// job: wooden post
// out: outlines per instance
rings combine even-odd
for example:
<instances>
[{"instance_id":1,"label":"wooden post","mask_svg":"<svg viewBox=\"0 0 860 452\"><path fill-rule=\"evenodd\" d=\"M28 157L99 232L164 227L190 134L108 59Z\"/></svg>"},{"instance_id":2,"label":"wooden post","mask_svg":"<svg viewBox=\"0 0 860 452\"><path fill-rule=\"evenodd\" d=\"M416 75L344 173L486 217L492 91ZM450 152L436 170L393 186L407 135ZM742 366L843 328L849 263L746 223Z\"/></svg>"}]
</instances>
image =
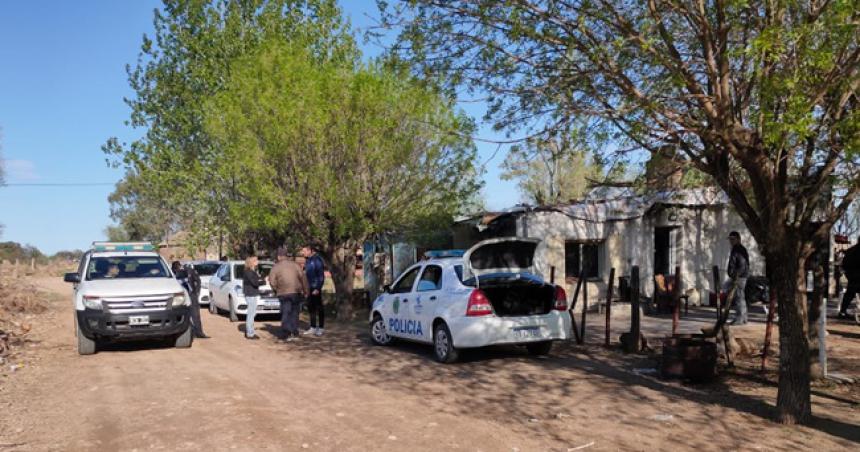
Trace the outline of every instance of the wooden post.
<instances>
[{"instance_id":1,"label":"wooden post","mask_svg":"<svg viewBox=\"0 0 860 452\"><path fill-rule=\"evenodd\" d=\"M641 333L640 324L639 275L639 266L633 266L631 272L631 326L631 338L633 345L634 351L638 353L641 349L640 340Z\"/></svg>"},{"instance_id":2,"label":"wooden post","mask_svg":"<svg viewBox=\"0 0 860 452\"><path fill-rule=\"evenodd\" d=\"M570 306L569 313L571 318L572 328L576 342L580 344L579 331L575 319L574 309L578 300L580 289L582 285L583 281L584 272L580 270L579 278L575 289L573 298Z\"/></svg>"},{"instance_id":3,"label":"wooden post","mask_svg":"<svg viewBox=\"0 0 860 452\"><path fill-rule=\"evenodd\" d=\"M768 353L771 343L773 323L776 309L776 298L774 290L770 290L769 297L769 306L766 324L766 328L761 367L761 373L766 371Z\"/></svg>"},{"instance_id":4,"label":"wooden post","mask_svg":"<svg viewBox=\"0 0 860 452\"><path fill-rule=\"evenodd\" d=\"M586 324L586 315L588 307L588 289L587 280L583 284L583 308L581 316L581 322L580 329L581 327L581 332L578 339L580 345L584 343L585 332Z\"/></svg>"},{"instance_id":5,"label":"wooden post","mask_svg":"<svg viewBox=\"0 0 860 452\"><path fill-rule=\"evenodd\" d=\"M550 282L551 284L555 284L555 266L551 266L550 271Z\"/></svg>"},{"instance_id":6,"label":"wooden post","mask_svg":"<svg viewBox=\"0 0 860 452\"><path fill-rule=\"evenodd\" d=\"M677 332L679 324L680 308L680 287L681 267L676 265L675 269L675 273L674 284L672 293L673 307L673 312L672 335L674 336Z\"/></svg>"},{"instance_id":7,"label":"wooden post","mask_svg":"<svg viewBox=\"0 0 860 452\"><path fill-rule=\"evenodd\" d=\"M607 298L605 316L605 344L607 347L610 346L610 333L611 311L611 307L613 292L613 284L615 276L615 268L611 268L610 272L608 288L607 289Z\"/></svg>"},{"instance_id":8,"label":"wooden post","mask_svg":"<svg viewBox=\"0 0 860 452\"><path fill-rule=\"evenodd\" d=\"M722 304L720 295L721 291L720 278L719 271L719 267L715 265L712 268L712 272L714 285L714 289L716 297L717 317L718 322L722 317Z\"/></svg>"}]
</instances>

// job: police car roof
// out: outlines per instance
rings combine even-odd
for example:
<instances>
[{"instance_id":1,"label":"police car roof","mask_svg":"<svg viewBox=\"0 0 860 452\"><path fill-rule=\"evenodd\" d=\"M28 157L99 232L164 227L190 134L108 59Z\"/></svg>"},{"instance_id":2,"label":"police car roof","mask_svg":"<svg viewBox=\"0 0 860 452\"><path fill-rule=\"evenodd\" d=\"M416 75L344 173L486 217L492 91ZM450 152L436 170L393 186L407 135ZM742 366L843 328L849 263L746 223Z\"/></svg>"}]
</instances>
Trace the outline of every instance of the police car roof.
<instances>
[{"instance_id":1,"label":"police car roof","mask_svg":"<svg viewBox=\"0 0 860 452\"><path fill-rule=\"evenodd\" d=\"M160 255L154 251L116 251L112 250L110 251L92 251L91 256L94 257L119 257L123 256L136 257L160 257Z\"/></svg>"}]
</instances>

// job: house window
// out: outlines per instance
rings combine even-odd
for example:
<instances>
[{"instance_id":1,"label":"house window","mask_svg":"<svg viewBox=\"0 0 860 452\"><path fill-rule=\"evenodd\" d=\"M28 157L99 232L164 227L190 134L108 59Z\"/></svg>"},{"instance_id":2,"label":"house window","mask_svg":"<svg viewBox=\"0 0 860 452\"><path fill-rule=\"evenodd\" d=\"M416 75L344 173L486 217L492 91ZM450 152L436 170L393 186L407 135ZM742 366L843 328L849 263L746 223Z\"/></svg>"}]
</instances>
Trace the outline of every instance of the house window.
<instances>
[{"instance_id":1,"label":"house window","mask_svg":"<svg viewBox=\"0 0 860 452\"><path fill-rule=\"evenodd\" d=\"M599 255L601 244L596 242L565 242L565 269L566 277L579 277L580 271L584 271L585 278L599 278Z\"/></svg>"}]
</instances>

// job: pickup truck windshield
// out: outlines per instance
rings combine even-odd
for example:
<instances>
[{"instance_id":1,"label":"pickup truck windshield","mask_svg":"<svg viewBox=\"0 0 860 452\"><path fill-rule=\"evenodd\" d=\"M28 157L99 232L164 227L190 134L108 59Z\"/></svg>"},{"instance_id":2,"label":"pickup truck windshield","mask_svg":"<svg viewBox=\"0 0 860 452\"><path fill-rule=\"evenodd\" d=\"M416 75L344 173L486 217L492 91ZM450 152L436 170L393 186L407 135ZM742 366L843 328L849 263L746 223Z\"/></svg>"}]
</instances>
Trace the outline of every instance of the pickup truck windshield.
<instances>
[{"instance_id":1,"label":"pickup truck windshield","mask_svg":"<svg viewBox=\"0 0 860 452\"><path fill-rule=\"evenodd\" d=\"M90 259L86 274L86 280L120 279L145 278L171 277L165 265L161 259L157 257L141 256L114 256L110 257L94 257Z\"/></svg>"}]
</instances>

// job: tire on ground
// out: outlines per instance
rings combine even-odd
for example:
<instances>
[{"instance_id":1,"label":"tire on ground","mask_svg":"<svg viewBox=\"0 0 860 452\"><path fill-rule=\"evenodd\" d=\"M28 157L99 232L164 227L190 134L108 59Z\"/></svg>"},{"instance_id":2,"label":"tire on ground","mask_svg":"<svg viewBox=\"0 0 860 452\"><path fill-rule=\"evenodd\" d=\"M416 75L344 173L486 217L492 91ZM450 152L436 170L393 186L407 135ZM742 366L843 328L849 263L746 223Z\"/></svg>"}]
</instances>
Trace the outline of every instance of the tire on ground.
<instances>
[{"instance_id":1,"label":"tire on ground","mask_svg":"<svg viewBox=\"0 0 860 452\"><path fill-rule=\"evenodd\" d=\"M93 355L96 351L96 341L92 339L88 338L84 335L79 327L77 327L77 346L79 355Z\"/></svg>"},{"instance_id":2,"label":"tire on ground","mask_svg":"<svg viewBox=\"0 0 860 452\"><path fill-rule=\"evenodd\" d=\"M229 307L229 317L231 322L237 322L239 321L237 312L236 311L235 303L234 302L232 298L232 297L228 299Z\"/></svg>"},{"instance_id":3,"label":"tire on ground","mask_svg":"<svg viewBox=\"0 0 860 452\"><path fill-rule=\"evenodd\" d=\"M552 341L545 341L543 342L539 342L527 344L526 347L530 355L539 356L543 356L549 354L552 347Z\"/></svg>"},{"instance_id":4,"label":"tire on ground","mask_svg":"<svg viewBox=\"0 0 860 452\"><path fill-rule=\"evenodd\" d=\"M374 314L373 320L370 323L370 332L371 340L374 345L382 346L389 345L393 342L393 338L385 332L384 321L380 314ZM381 327L381 330L376 329Z\"/></svg>"},{"instance_id":5,"label":"tire on ground","mask_svg":"<svg viewBox=\"0 0 860 452\"><path fill-rule=\"evenodd\" d=\"M192 328L189 324L189 327L179 336L175 339L174 346L177 348L187 348L191 347L193 341Z\"/></svg>"},{"instance_id":6,"label":"tire on ground","mask_svg":"<svg viewBox=\"0 0 860 452\"><path fill-rule=\"evenodd\" d=\"M434 358L441 363L452 363L458 360L459 354L458 350L453 345L453 339L449 329L444 322L439 322L434 326L433 340Z\"/></svg>"}]
</instances>

